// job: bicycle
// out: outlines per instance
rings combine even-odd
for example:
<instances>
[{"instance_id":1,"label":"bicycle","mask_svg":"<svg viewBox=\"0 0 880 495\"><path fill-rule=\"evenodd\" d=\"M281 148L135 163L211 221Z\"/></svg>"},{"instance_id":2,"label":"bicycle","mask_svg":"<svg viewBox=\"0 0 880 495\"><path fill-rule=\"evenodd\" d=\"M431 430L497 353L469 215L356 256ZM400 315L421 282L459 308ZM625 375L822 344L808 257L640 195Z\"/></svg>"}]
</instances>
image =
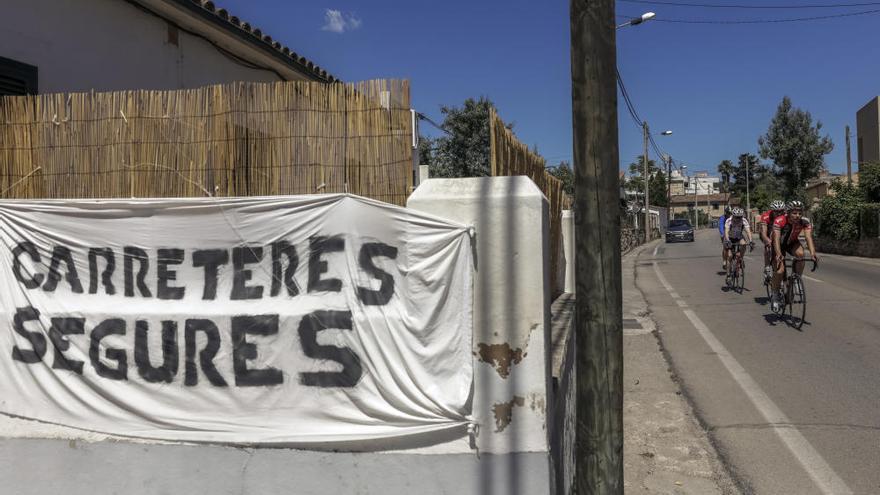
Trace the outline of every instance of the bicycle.
<instances>
[{"instance_id":1,"label":"bicycle","mask_svg":"<svg viewBox=\"0 0 880 495\"><path fill-rule=\"evenodd\" d=\"M741 294L744 288L745 265L744 254L744 249L746 245L735 243L731 248L731 256L725 280L728 289L735 290ZM753 250L754 243L748 243L750 251Z\"/></svg>"},{"instance_id":2,"label":"bicycle","mask_svg":"<svg viewBox=\"0 0 880 495\"><path fill-rule=\"evenodd\" d=\"M772 298L772 281L773 275L772 264L773 266L772 255L771 257L770 268L769 272L765 270L763 273L763 284L765 288L766 294L766 299L769 304ZM768 249L766 246L764 250ZM770 251L772 254L772 247Z\"/></svg>"},{"instance_id":3,"label":"bicycle","mask_svg":"<svg viewBox=\"0 0 880 495\"><path fill-rule=\"evenodd\" d=\"M806 307L807 301L805 291L804 282L800 274L795 271L793 267L796 262L812 262L811 273L817 269L817 263L815 260L803 258L793 258L784 260L787 275L782 279L779 292L783 299L783 304L777 308L773 308L771 298L771 311L781 317L787 317L790 325L799 330L803 326L805 319ZM794 315L799 315L797 321ZM772 291L768 286L768 292Z\"/></svg>"}]
</instances>

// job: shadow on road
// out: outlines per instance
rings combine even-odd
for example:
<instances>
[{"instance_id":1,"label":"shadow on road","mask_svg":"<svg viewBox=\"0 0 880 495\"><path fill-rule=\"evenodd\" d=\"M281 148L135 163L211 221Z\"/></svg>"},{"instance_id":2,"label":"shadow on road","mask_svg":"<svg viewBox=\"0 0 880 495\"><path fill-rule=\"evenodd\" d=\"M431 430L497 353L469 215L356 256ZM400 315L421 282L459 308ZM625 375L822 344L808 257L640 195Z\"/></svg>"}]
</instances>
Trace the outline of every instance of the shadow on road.
<instances>
[{"instance_id":1,"label":"shadow on road","mask_svg":"<svg viewBox=\"0 0 880 495\"><path fill-rule=\"evenodd\" d=\"M803 327L811 325L810 321L804 320L801 328L797 328L797 324L801 320L798 318L790 318L772 313L762 315L767 323L772 326L777 326L777 324L782 323L791 328L796 330L802 334L804 331ZM766 297L762 298L755 298L756 301L762 299L766 302Z\"/></svg>"},{"instance_id":2,"label":"shadow on road","mask_svg":"<svg viewBox=\"0 0 880 495\"><path fill-rule=\"evenodd\" d=\"M780 323L785 323L782 317L773 313L768 314L764 314L763 317L767 323L771 325L771 326L775 326Z\"/></svg>"}]
</instances>

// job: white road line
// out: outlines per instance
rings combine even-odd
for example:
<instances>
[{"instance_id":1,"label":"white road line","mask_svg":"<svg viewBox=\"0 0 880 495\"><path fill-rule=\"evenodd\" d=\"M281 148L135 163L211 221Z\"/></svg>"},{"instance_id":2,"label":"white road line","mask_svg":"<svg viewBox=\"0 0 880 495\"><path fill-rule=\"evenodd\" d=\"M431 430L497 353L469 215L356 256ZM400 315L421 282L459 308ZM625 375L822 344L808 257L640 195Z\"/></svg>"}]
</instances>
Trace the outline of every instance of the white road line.
<instances>
[{"instance_id":1,"label":"white road line","mask_svg":"<svg viewBox=\"0 0 880 495\"><path fill-rule=\"evenodd\" d=\"M692 324L755 406L793 455L800 463L821 492L827 495L842 495L853 494L851 490L809 442L796 428L789 426L792 422L761 388L758 384L714 335L711 331L677 294L664 277L655 261L653 267L657 277Z\"/></svg>"},{"instance_id":2,"label":"white road line","mask_svg":"<svg viewBox=\"0 0 880 495\"><path fill-rule=\"evenodd\" d=\"M824 281L811 277L806 275L802 275L802 276L804 279L820 283L824 283Z\"/></svg>"}]
</instances>

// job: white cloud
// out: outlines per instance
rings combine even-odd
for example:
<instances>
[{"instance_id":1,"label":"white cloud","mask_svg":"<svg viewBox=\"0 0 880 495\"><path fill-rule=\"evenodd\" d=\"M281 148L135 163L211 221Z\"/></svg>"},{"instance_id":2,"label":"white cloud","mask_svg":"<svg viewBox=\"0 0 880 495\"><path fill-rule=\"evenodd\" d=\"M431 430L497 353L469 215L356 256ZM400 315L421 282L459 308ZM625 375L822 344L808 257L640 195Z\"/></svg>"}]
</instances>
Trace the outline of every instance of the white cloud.
<instances>
[{"instance_id":1,"label":"white cloud","mask_svg":"<svg viewBox=\"0 0 880 495\"><path fill-rule=\"evenodd\" d=\"M325 9L325 22L322 28L322 30L338 33L342 33L356 29L360 27L362 23L362 21L350 13L344 13L339 10L331 9Z\"/></svg>"}]
</instances>

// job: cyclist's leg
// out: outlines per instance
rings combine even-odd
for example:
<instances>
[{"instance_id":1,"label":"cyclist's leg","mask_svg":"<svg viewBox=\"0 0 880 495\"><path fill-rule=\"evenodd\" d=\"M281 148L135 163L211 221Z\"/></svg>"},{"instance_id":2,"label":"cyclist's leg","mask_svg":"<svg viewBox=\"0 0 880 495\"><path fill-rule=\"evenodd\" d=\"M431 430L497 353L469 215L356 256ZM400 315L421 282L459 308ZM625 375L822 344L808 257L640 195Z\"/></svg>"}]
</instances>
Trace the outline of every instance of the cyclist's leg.
<instances>
[{"instance_id":1,"label":"cyclist's leg","mask_svg":"<svg viewBox=\"0 0 880 495\"><path fill-rule=\"evenodd\" d=\"M729 258L728 250L725 246L723 237L721 237L722 255L723 266L725 270L726 269L728 265L728 256Z\"/></svg>"},{"instance_id":2,"label":"cyclist's leg","mask_svg":"<svg viewBox=\"0 0 880 495\"><path fill-rule=\"evenodd\" d=\"M787 247L787 251L793 256L797 258L803 258L804 254L804 250L802 246L799 241L794 242ZM799 275L803 273L805 263L803 261L799 261L794 264L794 269Z\"/></svg>"},{"instance_id":3,"label":"cyclist's leg","mask_svg":"<svg viewBox=\"0 0 880 495\"><path fill-rule=\"evenodd\" d=\"M784 247L783 249L783 254L781 258L779 263L773 267L774 271L771 285L774 291L778 290L785 273L785 264ZM776 253L775 247L772 249L774 258L777 253Z\"/></svg>"}]
</instances>

